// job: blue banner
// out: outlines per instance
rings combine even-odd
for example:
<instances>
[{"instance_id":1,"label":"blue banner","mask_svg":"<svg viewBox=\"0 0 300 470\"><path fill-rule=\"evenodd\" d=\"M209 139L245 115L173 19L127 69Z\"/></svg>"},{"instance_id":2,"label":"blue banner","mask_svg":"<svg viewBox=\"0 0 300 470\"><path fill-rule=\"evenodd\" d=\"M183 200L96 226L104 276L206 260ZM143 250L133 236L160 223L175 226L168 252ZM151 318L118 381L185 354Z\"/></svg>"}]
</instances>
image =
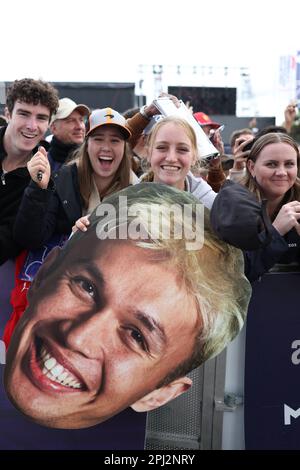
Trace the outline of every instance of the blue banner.
<instances>
[{"instance_id":1,"label":"blue banner","mask_svg":"<svg viewBox=\"0 0 300 470\"><path fill-rule=\"evenodd\" d=\"M299 383L300 359L300 332L299 297L300 273L272 273L264 276L260 282L256 282L253 286L253 294L248 313L246 335L245 392L245 439L246 449L257 450L287 450L300 449L300 406Z\"/></svg>"}]
</instances>

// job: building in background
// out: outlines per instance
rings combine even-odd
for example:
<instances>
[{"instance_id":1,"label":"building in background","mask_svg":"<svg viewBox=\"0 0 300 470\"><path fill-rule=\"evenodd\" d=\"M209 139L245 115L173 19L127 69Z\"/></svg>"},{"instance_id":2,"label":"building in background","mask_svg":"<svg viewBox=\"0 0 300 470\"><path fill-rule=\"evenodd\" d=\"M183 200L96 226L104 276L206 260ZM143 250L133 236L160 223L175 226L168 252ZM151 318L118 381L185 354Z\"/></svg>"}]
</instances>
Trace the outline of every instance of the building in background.
<instances>
[{"instance_id":1,"label":"building in background","mask_svg":"<svg viewBox=\"0 0 300 470\"><path fill-rule=\"evenodd\" d=\"M67 97L72 99L77 103L84 103L92 109L99 108L103 108L109 106L122 112L129 108L135 106L136 99L135 96L135 83L109 82L110 83L82 82L52 82L52 83L58 91L60 97ZM0 114L3 114L3 112L6 100L6 90L12 82L0 82Z\"/></svg>"}]
</instances>

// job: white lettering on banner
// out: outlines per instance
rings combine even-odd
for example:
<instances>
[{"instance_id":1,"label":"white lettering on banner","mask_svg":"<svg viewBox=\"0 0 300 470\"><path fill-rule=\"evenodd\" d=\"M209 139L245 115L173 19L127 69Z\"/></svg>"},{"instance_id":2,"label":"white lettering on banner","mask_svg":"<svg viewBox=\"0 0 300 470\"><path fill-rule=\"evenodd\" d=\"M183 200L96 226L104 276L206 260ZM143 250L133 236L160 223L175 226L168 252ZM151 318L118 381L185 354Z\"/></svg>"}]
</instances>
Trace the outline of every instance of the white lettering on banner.
<instances>
[{"instance_id":1,"label":"white lettering on banner","mask_svg":"<svg viewBox=\"0 0 300 470\"><path fill-rule=\"evenodd\" d=\"M295 419L299 417L300 415L300 408L299 408L296 410L292 409L292 408L285 404L284 405L284 425L291 425L291 417L295 418Z\"/></svg>"},{"instance_id":2,"label":"white lettering on banner","mask_svg":"<svg viewBox=\"0 0 300 470\"><path fill-rule=\"evenodd\" d=\"M294 365L298 365L300 362L300 340L294 340L291 345L292 350L293 349L295 349L297 350L293 352L291 356L291 360Z\"/></svg>"},{"instance_id":3,"label":"white lettering on banner","mask_svg":"<svg viewBox=\"0 0 300 470\"><path fill-rule=\"evenodd\" d=\"M0 340L0 364L5 364L6 362L6 350L4 341Z\"/></svg>"}]
</instances>

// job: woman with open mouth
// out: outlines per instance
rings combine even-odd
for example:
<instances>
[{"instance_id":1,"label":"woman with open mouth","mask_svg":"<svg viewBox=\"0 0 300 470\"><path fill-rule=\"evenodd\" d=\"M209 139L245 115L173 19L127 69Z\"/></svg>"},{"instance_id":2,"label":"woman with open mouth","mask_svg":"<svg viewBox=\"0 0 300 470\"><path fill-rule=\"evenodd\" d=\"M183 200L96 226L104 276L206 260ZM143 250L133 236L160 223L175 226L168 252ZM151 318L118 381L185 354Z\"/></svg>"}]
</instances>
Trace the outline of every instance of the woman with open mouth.
<instances>
[{"instance_id":1,"label":"woman with open mouth","mask_svg":"<svg viewBox=\"0 0 300 470\"><path fill-rule=\"evenodd\" d=\"M14 235L17 241L23 246L30 249L39 249L56 233L69 236L76 221L81 217L90 213L108 195L124 188L137 180L131 170L126 150L126 141L131 137L131 133L127 128L125 118L112 108L94 109L89 118L89 128L84 142L72 160L51 178L50 167L46 152L42 147L29 162L28 167L32 180L25 192L15 225ZM40 180L38 175L43 175Z\"/></svg>"}]
</instances>

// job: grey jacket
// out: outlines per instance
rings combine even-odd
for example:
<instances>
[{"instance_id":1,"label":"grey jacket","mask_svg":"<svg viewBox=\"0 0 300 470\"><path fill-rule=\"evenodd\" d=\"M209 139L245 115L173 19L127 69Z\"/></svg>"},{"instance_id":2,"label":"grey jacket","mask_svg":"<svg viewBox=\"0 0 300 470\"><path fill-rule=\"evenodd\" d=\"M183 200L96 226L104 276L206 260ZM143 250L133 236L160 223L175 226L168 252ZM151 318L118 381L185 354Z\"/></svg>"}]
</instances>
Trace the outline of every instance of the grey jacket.
<instances>
[{"instance_id":1,"label":"grey jacket","mask_svg":"<svg viewBox=\"0 0 300 470\"><path fill-rule=\"evenodd\" d=\"M190 171L185 179L186 185L186 190L194 195L198 199L203 203L203 205L209 209L211 209L212 205L217 194L213 190L209 184L205 180L201 178L196 178Z\"/></svg>"}]
</instances>

